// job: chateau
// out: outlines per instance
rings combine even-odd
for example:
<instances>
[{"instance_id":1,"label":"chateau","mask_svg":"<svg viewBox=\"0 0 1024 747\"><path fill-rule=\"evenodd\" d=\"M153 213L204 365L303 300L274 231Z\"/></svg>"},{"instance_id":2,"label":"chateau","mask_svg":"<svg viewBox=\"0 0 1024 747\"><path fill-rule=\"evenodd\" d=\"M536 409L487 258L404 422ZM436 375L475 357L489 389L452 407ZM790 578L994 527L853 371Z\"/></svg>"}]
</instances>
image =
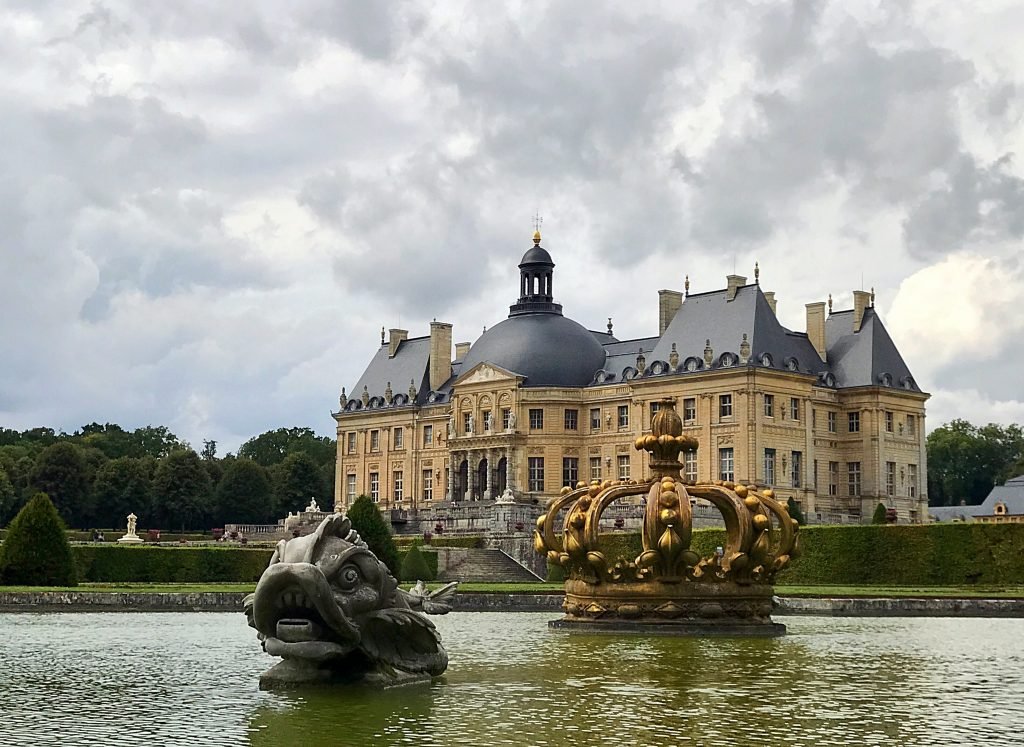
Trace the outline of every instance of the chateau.
<instances>
[{"instance_id":1,"label":"chateau","mask_svg":"<svg viewBox=\"0 0 1024 747\"><path fill-rule=\"evenodd\" d=\"M621 341L611 331L591 331L565 316L554 298L554 265L537 232L521 261L519 296L505 320L487 330L473 343L457 343L452 357L453 325L434 320L428 336L410 338L406 330L392 329L348 396L343 388L337 419L336 503L342 510L360 494L368 494L407 531L417 531L472 505L525 509L500 514L510 525L529 521L563 486L591 480L646 479L648 454L632 448L636 437L647 434L660 401L671 398L684 424L684 433L698 438L700 446L682 465L683 479L736 481L772 487L783 502L793 497L810 523L869 520L879 501L895 511L899 522L927 522L924 403L929 396L921 391L874 309L872 292L853 291L853 309L832 311L832 301L806 303L806 331L787 330L776 317L774 292L761 291L757 268L753 285L740 275L727 275L725 288L703 293L662 289L658 301L658 335Z\"/></svg>"}]
</instances>

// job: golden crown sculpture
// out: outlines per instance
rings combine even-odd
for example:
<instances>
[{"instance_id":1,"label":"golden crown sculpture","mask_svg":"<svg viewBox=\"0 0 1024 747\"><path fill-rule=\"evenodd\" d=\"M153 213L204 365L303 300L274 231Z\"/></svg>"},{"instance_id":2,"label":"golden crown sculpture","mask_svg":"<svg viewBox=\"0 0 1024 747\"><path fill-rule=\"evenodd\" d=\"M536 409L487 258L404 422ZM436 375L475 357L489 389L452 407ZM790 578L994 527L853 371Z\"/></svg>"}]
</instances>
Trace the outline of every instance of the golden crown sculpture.
<instances>
[{"instance_id":1,"label":"golden crown sculpture","mask_svg":"<svg viewBox=\"0 0 1024 747\"><path fill-rule=\"evenodd\" d=\"M652 477L646 482L627 480L581 483L574 489L566 487L538 519L534 539L535 549L566 570L564 618L550 623L556 627L576 627L594 630L643 631L680 634L780 635L786 628L770 620L774 577L799 551L798 522L791 518L785 505L774 499L773 490L725 481L695 484L680 479L679 453L697 451L697 439L682 435L682 423L674 408L674 399L662 400L652 422L652 435L638 437L634 448L650 452ZM646 499L642 532L642 552L635 557L609 558L602 547L600 521L608 506L621 499L645 495ZM709 556L701 558L691 547L692 518L691 497L706 499L724 515L726 541ZM559 518L567 510L559 532Z\"/></svg>"}]
</instances>

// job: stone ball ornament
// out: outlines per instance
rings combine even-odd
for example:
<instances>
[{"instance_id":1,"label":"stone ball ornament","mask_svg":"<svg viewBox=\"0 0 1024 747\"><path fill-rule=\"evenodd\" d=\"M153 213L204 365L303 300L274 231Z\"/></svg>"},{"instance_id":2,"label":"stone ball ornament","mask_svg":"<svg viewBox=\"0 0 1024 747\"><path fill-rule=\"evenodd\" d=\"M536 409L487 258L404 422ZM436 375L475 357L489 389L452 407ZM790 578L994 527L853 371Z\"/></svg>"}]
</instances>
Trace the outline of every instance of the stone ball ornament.
<instances>
[{"instance_id":1,"label":"stone ball ornament","mask_svg":"<svg viewBox=\"0 0 1024 747\"><path fill-rule=\"evenodd\" d=\"M551 622L552 627L601 632L633 632L688 635L778 636L786 627L771 620L774 576L799 554L799 526L771 490L722 480L695 484L680 478L680 452L697 452L698 440L685 434L672 399L662 400L652 422L652 433L638 438L634 448L650 452L651 477L645 481L626 480L579 483L576 489L564 488L538 519L534 539L535 550L566 570L564 618ZM608 506L620 500L645 501L641 552L635 557L610 557L601 542L601 518ZM723 514L726 536L724 546L704 558L691 547L693 515L690 498L706 499Z\"/></svg>"},{"instance_id":2,"label":"stone ball ornament","mask_svg":"<svg viewBox=\"0 0 1024 747\"><path fill-rule=\"evenodd\" d=\"M411 592L403 591L384 563L373 554L344 515L337 513L324 519L312 534L279 542L253 593L244 599L244 610L266 653L283 659L261 676L260 688L309 683L344 683L383 688L428 680L445 672L449 659L435 626L424 614L447 614L457 585L452 583L430 594L421 583Z\"/></svg>"}]
</instances>

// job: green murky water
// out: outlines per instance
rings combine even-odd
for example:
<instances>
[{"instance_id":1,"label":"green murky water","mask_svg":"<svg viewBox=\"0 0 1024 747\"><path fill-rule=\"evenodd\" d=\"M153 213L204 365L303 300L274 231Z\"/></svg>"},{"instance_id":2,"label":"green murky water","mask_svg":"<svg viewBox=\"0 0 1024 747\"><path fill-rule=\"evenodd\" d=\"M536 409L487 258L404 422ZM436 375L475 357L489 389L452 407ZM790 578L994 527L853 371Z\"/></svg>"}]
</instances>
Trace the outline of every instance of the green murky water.
<instances>
[{"instance_id":1,"label":"green murky water","mask_svg":"<svg viewBox=\"0 0 1024 747\"><path fill-rule=\"evenodd\" d=\"M550 614L456 613L437 619L453 662L446 676L430 686L387 693L368 693L336 690L262 694L257 688L258 675L275 661L263 653L241 614L0 614L0 744L127 745L676 745L947 745L1024 744L1024 620L786 618L791 634L776 640L706 640L589 636L547 630Z\"/></svg>"}]
</instances>

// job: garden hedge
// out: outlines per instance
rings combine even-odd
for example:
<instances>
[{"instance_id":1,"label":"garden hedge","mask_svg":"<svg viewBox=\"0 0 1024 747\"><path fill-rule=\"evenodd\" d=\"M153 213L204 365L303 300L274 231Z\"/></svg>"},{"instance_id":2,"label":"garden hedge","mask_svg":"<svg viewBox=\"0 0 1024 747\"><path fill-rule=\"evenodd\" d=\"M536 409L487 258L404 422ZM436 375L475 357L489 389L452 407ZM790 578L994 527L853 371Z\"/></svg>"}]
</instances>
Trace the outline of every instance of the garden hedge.
<instances>
[{"instance_id":1,"label":"garden hedge","mask_svg":"<svg viewBox=\"0 0 1024 747\"><path fill-rule=\"evenodd\" d=\"M421 536L395 536L395 542L398 547L408 547L412 546L429 547L465 548L476 549L485 547L485 538L481 536L470 536L446 537L434 534L428 544Z\"/></svg>"},{"instance_id":2,"label":"garden hedge","mask_svg":"<svg viewBox=\"0 0 1024 747\"><path fill-rule=\"evenodd\" d=\"M93 544L72 546L80 581L109 583L146 582L202 583L207 582L256 582L269 562L273 550L235 547L157 547ZM422 556L431 574L436 577L438 560L435 552L421 552Z\"/></svg>"},{"instance_id":3,"label":"garden hedge","mask_svg":"<svg viewBox=\"0 0 1024 747\"><path fill-rule=\"evenodd\" d=\"M778 583L794 585L970 585L1024 585L1024 524L950 523L946 524L906 525L811 526L800 528L802 555L777 577ZM601 535L602 548L610 558L636 557L641 549L640 533L613 533ZM725 539L724 529L694 530L692 546L702 557L711 554Z\"/></svg>"}]
</instances>

